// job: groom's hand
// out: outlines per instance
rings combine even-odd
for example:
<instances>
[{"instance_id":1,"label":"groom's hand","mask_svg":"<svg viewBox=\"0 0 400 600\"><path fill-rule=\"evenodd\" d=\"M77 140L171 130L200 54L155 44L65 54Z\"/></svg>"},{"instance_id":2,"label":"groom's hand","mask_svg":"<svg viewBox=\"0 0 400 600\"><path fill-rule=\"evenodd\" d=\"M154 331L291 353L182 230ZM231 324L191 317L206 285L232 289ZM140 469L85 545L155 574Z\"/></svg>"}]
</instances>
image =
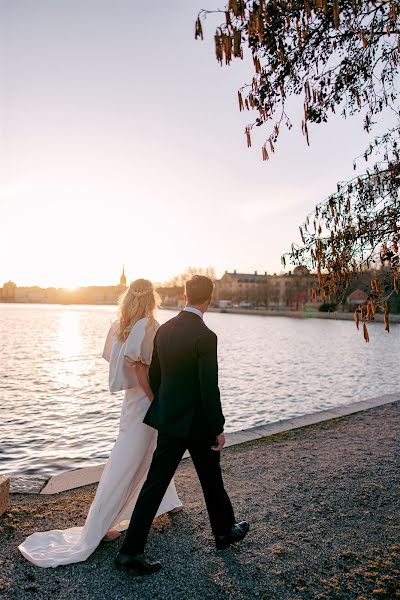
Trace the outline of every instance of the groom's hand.
<instances>
[{"instance_id":1,"label":"groom's hand","mask_svg":"<svg viewBox=\"0 0 400 600\"><path fill-rule=\"evenodd\" d=\"M224 433L219 434L221 435L216 436L216 441L215 445L212 446L211 449L217 452L220 452L224 446L225 444L225 437Z\"/></svg>"}]
</instances>

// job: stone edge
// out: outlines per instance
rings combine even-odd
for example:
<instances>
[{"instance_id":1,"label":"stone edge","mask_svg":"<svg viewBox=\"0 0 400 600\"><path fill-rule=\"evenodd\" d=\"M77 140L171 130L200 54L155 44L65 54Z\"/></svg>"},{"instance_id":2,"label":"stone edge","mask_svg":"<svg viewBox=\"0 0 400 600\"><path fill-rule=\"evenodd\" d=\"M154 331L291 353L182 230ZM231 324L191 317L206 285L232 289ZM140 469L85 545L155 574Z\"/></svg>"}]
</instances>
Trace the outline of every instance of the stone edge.
<instances>
[{"instance_id":1,"label":"stone edge","mask_svg":"<svg viewBox=\"0 0 400 600\"><path fill-rule=\"evenodd\" d=\"M400 392L399 392L339 406L321 411L250 428L236 432L226 434L226 447L232 446L320 423L398 401L400 400ZM45 495L58 493L98 482L100 478L105 465L101 464L65 472L45 480L32 481L32 486L27 483L28 477L22 477L24 484L21 489L18 485L18 477L13 478L10 493L39 493ZM189 457L188 451L182 459Z\"/></svg>"}]
</instances>

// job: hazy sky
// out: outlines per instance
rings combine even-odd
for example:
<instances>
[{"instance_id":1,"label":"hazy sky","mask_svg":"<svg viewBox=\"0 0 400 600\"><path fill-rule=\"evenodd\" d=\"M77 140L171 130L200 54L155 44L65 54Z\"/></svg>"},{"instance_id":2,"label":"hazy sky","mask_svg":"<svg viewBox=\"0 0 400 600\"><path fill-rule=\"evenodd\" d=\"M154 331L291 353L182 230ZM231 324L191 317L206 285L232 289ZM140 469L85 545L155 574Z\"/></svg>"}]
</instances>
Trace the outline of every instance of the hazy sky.
<instances>
[{"instance_id":1,"label":"hazy sky","mask_svg":"<svg viewBox=\"0 0 400 600\"><path fill-rule=\"evenodd\" d=\"M129 280L142 275L161 282L189 265L214 266L220 276L225 269L247 271L280 271L280 256L298 236L298 225L315 204L335 189L337 180L352 176L352 159L363 151L368 141L358 121L335 118L329 124L311 128L311 148L307 147L300 131L301 109L294 110L294 129L283 135L272 161L262 163L260 144L248 151L242 129L252 116L238 112L236 89L252 78L245 62L222 69L215 60L212 39L214 21L210 17L205 31L207 42L194 41L194 22L199 8L214 8L224 3L213 0L0 0L0 285L10 278L20 285L30 284L66 286L116 283L124 262Z\"/></svg>"}]
</instances>

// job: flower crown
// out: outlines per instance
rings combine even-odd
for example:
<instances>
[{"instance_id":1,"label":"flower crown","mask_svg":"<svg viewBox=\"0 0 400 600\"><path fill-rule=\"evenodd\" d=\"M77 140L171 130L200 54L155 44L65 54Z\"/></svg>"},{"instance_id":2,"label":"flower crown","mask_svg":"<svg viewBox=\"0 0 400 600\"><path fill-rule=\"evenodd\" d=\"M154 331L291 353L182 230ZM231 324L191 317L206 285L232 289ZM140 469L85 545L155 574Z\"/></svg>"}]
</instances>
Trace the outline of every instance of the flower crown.
<instances>
[{"instance_id":1,"label":"flower crown","mask_svg":"<svg viewBox=\"0 0 400 600\"><path fill-rule=\"evenodd\" d=\"M131 292L134 297L142 297L148 294L154 293L153 292L153 288L148 288L147 290L141 291L133 291Z\"/></svg>"}]
</instances>

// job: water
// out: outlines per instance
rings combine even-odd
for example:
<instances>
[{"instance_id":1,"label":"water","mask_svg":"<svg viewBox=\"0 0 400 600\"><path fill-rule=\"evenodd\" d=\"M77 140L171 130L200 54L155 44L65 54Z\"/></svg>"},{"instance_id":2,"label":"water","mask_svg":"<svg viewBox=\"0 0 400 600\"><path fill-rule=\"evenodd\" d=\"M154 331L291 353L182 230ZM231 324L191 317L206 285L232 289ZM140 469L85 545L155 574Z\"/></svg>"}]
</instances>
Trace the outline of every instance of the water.
<instances>
[{"instance_id":1,"label":"water","mask_svg":"<svg viewBox=\"0 0 400 600\"><path fill-rule=\"evenodd\" d=\"M51 475L65 470L102 463L107 457L117 434L122 394L109 394L107 386L107 364L101 357L104 339L117 308L108 306L0 305L0 473ZM400 391L400 383L397 375L400 344L400 326L394 325L389 336L378 323L369 325L371 341L367 346L352 322L296 319L212 313L206 315L206 322L219 336L220 384L227 431L233 431L305 414L386 393ZM163 322L175 315L170 311L159 311L159 321Z\"/></svg>"}]
</instances>

